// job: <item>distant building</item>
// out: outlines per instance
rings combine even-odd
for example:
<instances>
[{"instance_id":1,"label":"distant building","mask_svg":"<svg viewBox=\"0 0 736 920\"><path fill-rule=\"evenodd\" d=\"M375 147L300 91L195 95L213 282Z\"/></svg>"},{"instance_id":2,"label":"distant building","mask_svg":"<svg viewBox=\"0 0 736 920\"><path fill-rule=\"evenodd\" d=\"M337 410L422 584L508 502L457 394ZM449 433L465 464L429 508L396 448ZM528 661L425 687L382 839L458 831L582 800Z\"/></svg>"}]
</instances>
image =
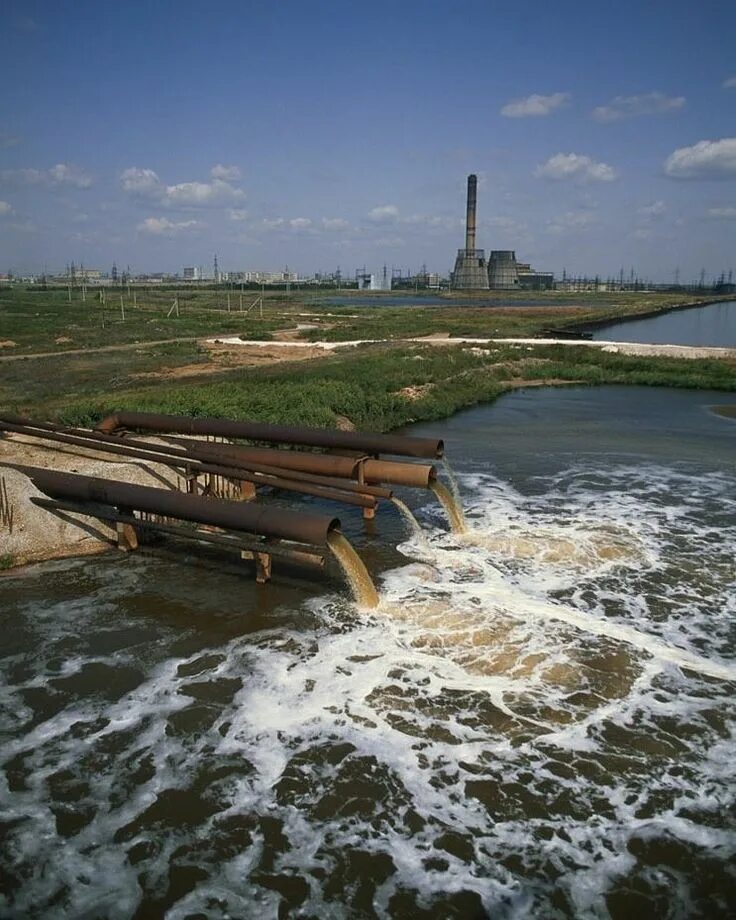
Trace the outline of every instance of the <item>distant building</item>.
<instances>
[{"instance_id":1,"label":"distant building","mask_svg":"<svg viewBox=\"0 0 736 920\"><path fill-rule=\"evenodd\" d=\"M199 267L183 267L183 280L188 281L197 281L201 279L201 273Z\"/></svg>"},{"instance_id":2,"label":"distant building","mask_svg":"<svg viewBox=\"0 0 736 920\"><path fill-rule=\"evenodd\" d=\"M516 267L519 284L519 288L523 290L551 290L555 288L555 283L554 274L550 272L540 272L533 270L529 263L516 262Z\"/></svg>"},{"instance_id":3,"label":"distant building","mask_svg":"<svg viewBox=\"0 0 736 920\"><path fill-rule=\"evenodd\" d=\"M247 271L242 273L242 280L249 283L270 284L294 283L298 281L298 273L285 271L276 272L260 271Z\"/></svg>"}]
</instances>

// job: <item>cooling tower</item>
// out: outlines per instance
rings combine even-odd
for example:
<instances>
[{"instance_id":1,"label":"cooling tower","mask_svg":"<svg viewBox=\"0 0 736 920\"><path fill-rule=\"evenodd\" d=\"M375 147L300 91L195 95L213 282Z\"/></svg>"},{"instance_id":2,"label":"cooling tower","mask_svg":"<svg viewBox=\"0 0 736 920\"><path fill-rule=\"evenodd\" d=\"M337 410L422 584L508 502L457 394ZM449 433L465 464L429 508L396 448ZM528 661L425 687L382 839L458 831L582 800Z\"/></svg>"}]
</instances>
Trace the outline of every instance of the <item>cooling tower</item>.
<instances>
[{"instance_id":1,"label":"cooling tower","mask_svg":"<svg viewBox=\"0 0 736 920\"><path fill-rule=\"evenodd\" d=\"M519 288L519 280L515 255L515 251L491 251L488 263L488 282L491 290L513 290Z\"/></svg>"}]
</instances>

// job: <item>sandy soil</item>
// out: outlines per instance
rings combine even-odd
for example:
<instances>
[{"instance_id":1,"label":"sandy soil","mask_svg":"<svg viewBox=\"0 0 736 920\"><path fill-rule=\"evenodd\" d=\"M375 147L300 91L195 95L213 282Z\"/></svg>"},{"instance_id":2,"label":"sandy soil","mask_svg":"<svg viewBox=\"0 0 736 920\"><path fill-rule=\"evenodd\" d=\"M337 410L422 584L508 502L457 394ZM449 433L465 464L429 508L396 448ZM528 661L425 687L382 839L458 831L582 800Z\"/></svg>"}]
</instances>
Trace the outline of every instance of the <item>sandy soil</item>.
<instances>
[{"instance_id":1,"label":"sandy soil","mask_svg":"<svg viewBox=\"0 0 736 920\"><path fill-rule=\"evenodd\" d=\"M176 487L176 473L171 469L133 459L117 457L112 461L111 455L65 445L49 446L19 434L0 435L0 477L4 478L9 502L13 509L13 532L0 523L0 557L9 556L15 566L35 561L96 553L110 548L114 530L102 522L70 513L56 515L31 503L30 497L42 497L25 474L6 466L11 463L77 473L162 488Z\"/></svg>"}]
</instances>

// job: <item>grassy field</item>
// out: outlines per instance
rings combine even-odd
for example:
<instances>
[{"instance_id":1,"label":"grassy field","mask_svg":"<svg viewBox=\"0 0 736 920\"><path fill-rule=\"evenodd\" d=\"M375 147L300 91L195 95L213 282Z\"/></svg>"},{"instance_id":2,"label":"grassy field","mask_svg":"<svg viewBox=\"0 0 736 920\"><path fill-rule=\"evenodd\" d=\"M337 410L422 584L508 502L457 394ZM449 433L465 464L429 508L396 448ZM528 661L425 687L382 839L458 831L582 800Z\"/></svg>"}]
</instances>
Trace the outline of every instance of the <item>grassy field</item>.
<instances>
[{"instance_id":1,"label":"grassy field","mask_svg":"<svg viewBox=\"0 0 736 920\"><path fill-rule=\"evenodd\" d=\"M253 312L248 317L233 311L238 304L237 292L231 295L232 312L228 313L225 294L200 290L180 296L180 318L165 319L174 294L170 291L138 292L136 307L127 306L125 323L119 313L119 295L107 294L106 327L101 326L101 303L88 294L87 303L68 303L66 291L0 293L0 340L16 342L0 349L0 356L56 351L51 357L0 361L0 410L58 418L70 424L91 424L108 412L122 407L204 416L204 414L333 427L339 420L348 420L357 427L384 431L417 419L442 418L461 408L497 397L500 393L526 382L622 383L736 390L736 367L733 361L625 357L588 348L489 346L480 348L410 345L390 340L441 332L471 336L532 335L546 328L610 316L612 318L670 307L677 299L667 295L533 295L545 299L545 306L510 306L524 295L492 295L497 307L370 308L319 303L295 295L289 301L281 294L266 299L263 320ZM195 340L203 335L240 334L244 338L265 338L281 329L294 329L297 322L320 324L318 329L300 331L302 337L340 341L356 338L384 340L308 361L242 368L214 367L207 349ZM139 343L124 351L100 351L101 346ZM186 369L187 380L168 380L171 369ZM118 313L109 306L118 298Z\"/></svg>"},{"instance_id":2,"label":"grassy field","mask_svg":"<svg viewBox=\"0 0 736 920\"><path fill-rule=\"evenodd\" d=\"M88 289L85 302L76 288L69 303L67 288L44 290L20 287L0 289L0 356L36 352L65 351L131 343L232 334L250 338L267 337L276 330L293 328L296 322L307 322L301 313L310 313L309 322L320 328L303 331L303 338L342 341L358 338L398 338L442 332L458 335L534 335L545 329L602 318L615 318L654 310L692 299L689 295L660 293L562 294L555 292L532 292L526 295L493 293L471 298L486 306L454 307L451 299L441 298L439 307L411 307L412 294L403 295L407 307L351 307L351 295L345 295L343 304L326 303L325 294L273 292L264 297L263 319L256 307L246 315L245 311L259 295L251 291L243 294L244 312L239 311L240 295L237 289L230 292L230 311L227 291L188 289L179 292L155 289L109 289L104 292L105 303L100 303L98 290ZM179 315L169 315L175 295L179 300ZM543 302L542 306L526 307L521 304L530 299ZM467 294L457 299L467 301Z\"/></svg>"},{"instance_id":3,"label":"grassy field","mask_svg":"<svg viewBox=\"0 0 736 920\"><path fill-rule=\"evenodd\" d=\"M562 346L484 348L370 345L309 362L231 371L205 381L151 386L105 393L66 406L57 413L66 424L92 424L114 409L137 409L187 415L210 415L333 428L339 421L349 420L355 427L384 432L413 421L447 417L460 408L490 400L506 391L529 382L566 381L587 385L608 383L703 388L736 391L736 362L629 357L585 348L571 350Z\"/></svg>"}]
</instances>

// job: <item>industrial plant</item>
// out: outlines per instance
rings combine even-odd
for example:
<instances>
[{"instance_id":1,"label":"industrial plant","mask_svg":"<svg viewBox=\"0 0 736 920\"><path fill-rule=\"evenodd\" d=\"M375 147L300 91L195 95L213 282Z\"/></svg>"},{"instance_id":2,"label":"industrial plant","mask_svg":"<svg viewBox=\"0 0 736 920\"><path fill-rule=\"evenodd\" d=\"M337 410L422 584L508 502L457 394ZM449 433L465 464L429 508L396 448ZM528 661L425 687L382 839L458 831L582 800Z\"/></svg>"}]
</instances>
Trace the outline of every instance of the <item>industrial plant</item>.
<instances>
[{"instance_id":1,"label":"industrial plant","mask_svg":"<svg viewBox=\"0 0 736 920\"><path fill-rule=\"evenodd\" d=\"M466 221L465 247L458 250L452 277L452 287L461 290L492 290L511 291L519 289L552 289L554 285L554 277L552 273L535 272L528 263L517 263L514 250L492 250L486 263L485 250L476 248L477 207L477 176L471 173L467 180Z\"/></svg>"}]
</instances>

